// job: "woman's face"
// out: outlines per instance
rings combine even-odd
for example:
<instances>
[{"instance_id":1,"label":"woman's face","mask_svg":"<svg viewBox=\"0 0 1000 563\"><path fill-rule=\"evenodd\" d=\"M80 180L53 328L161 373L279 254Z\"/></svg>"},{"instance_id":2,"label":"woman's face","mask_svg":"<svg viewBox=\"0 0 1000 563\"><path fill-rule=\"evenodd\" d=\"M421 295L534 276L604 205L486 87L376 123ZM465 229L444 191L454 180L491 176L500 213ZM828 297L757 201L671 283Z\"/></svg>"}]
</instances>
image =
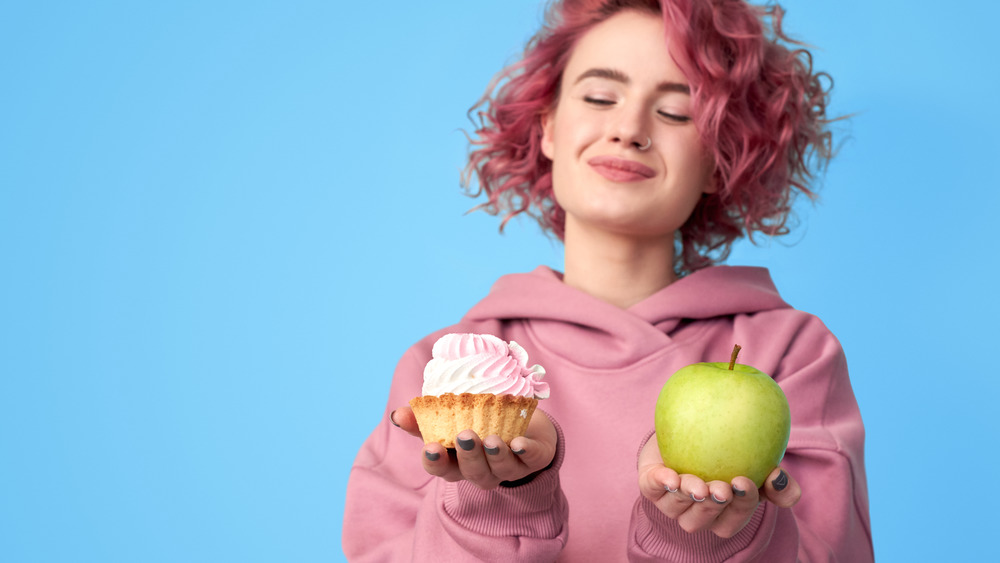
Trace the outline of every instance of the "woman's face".
<instances>
[{"instance_id":1,"label":"woman's face","mask_svg":"<svg viewBox=\"0 0 1000 563\"><path fill-rule=\"evenodd\" d=\"M691 102L687 81L668 53L661 16L625 10L596 26L579 39L565 69L556 108L543 117L542 151L553 163L553 185L556 200L566 213L567 229L574 222L582 226L635 237L671 237L690 216L702 193L711 192L712 163L703 148L691 116Z\"/></svg>"}]
</instances>

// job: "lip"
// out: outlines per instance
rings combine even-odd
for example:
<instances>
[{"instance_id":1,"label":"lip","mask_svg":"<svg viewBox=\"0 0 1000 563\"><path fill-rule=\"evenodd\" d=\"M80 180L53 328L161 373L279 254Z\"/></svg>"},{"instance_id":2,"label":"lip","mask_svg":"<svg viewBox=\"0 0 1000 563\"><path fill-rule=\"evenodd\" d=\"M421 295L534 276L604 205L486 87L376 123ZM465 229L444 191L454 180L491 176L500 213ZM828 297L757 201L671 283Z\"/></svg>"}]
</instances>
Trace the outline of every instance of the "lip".
<instances>
[{"instance_id":1,"label":"lip","mask_svg":"<svg viewBox=\"0 0 1000 563\"><path fill-rule=\"evenodd\" d=\"M617 182L633 182L653 178L657 173L651 168L638 162L618 157L610 156L597 156L588 160L588 164L599 174L609 180Z\"/></svg>"}]
</instances>

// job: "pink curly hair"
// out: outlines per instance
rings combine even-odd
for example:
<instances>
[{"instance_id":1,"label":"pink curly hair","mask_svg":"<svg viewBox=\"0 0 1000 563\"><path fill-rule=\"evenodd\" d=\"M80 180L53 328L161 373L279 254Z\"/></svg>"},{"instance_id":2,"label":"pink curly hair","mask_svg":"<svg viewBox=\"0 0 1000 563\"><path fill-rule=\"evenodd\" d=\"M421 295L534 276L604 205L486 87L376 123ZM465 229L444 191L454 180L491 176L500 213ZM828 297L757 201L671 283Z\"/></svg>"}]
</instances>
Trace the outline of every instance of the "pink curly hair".
<instances>
[{"instance_id":1,"label":"pink curly hair","mask_svg":"<svg viewBox=\"0 0 1000 563\"><path fill-rule=\"evenodd\" d=\"M705 146L714 158L717 193L703 197L677 236L677 271L690 272L725 259L735 239L759 232L769 235L785 234L793 197L798 194L815 197L810 187L813 168L823 168L832 154L826 115L830 77L824 73L813 73L810 53L788 38L781 29L783 11L780 6L760 7L736 0L557 0L548 8L544 27L528 42L521 60L501 71L469 113L477 130L462 183L474 198L485 193L488 200L479 206L494 215L504 214L500 229L516 214L527 213L558 238L563 238L565 214L553 197L551 163L541 152L541 116L556 105L562 75L577 40L594 26L626 8L663 16L672 47L672 56L691 84L695 123ZM478 178L478 191L469 188L472 175Z\"/></svg>"}]
</instances>

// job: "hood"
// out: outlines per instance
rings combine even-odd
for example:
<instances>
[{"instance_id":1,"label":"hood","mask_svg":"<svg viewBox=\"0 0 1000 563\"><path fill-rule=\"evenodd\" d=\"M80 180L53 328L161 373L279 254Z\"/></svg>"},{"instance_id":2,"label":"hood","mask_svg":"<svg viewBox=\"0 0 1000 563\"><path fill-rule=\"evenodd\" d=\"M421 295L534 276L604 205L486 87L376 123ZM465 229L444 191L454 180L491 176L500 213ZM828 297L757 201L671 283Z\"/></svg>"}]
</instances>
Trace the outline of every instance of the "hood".
<instances>
[{"instance_id":1,"label":"hood","mask_svg":"<svg viewBox=\"0 0 1000 563\"><path fill-rule=\"evenodd\" d=\"M530 325L530 331L558 354L576 358L586 364L603 363L600 358L607 356L609 345L616 349L617 363L637 360L670 343L672 332L688 320L702 320L790 307L780 297L767 269L755 267L719 266L705 268L678 280L631 307L624 310L563 283L561 274L543 265L528 273L504 275L494 284L489 294L465 315L465 320L474 322L494 320L524 322Z\"/></svg>"}]
</instances>

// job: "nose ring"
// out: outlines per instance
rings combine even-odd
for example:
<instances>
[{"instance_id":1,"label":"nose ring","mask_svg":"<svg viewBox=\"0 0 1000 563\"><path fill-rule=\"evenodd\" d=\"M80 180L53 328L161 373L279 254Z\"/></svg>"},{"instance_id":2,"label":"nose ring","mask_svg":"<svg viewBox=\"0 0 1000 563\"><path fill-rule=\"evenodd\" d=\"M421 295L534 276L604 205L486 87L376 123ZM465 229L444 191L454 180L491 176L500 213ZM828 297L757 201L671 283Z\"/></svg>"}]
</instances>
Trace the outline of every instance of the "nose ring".
<instances>
[{"instance_id":1,"label":"nose ring","mask_svg":"<svg viewBox=\"0 0 1000 563\"><path fill-rule=\"evenodd\" d=\"M651 147L652 141L650 137L647 137L646 143L643 145L636 147L640 151L645 151L649 149Z\"/></svg>"}]
</instances>

